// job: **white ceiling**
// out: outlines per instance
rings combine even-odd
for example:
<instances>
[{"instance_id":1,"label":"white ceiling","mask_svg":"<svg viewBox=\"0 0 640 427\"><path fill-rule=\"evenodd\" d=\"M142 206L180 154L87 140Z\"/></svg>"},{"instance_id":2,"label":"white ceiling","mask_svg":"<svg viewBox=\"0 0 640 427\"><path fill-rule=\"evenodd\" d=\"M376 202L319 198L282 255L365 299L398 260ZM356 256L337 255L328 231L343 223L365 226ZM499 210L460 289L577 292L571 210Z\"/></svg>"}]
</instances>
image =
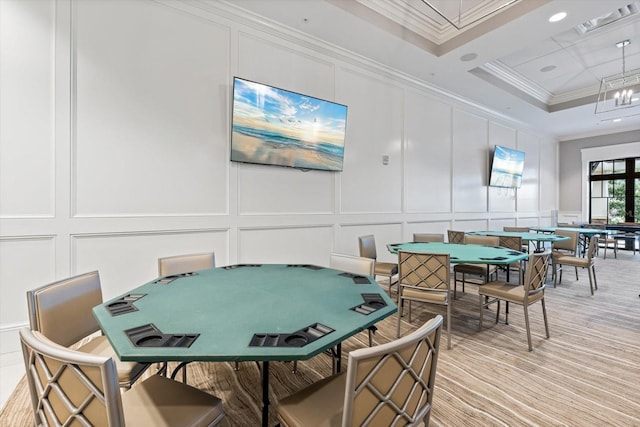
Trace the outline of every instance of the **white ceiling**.
<instances>
[{"instance_id":1,"label":"white ceiling","mask_svg":"<svg viewBox=\"0 0 640 427\"><path fill-rule=\"evenodd\" d=\"M628 38L632 43L625 48L626 71L640 69L640 13L629 15L585 33L578 30L578 26L603 17L603 23L614 19L617 8L626 14L630 4L632 11L640 5L638 0L489 0L462 0L463 8L461 20L451 19L460 29L454 27L420 0L231 0L228 4L256 14L268 24L285 25L377 61L428 82L443 90L484 106L494 112L547 132L563 140L630 130L640 130L640 106L612 113L594 114L600 78L622 72L622 50L614 45ZM459 0L425 0L450 14ZM568 13L564 20L554 23L547 22L550 16L561 11ZM500 7L499 11L479 20L492 8Z\"/></svg>"}]
</instances>

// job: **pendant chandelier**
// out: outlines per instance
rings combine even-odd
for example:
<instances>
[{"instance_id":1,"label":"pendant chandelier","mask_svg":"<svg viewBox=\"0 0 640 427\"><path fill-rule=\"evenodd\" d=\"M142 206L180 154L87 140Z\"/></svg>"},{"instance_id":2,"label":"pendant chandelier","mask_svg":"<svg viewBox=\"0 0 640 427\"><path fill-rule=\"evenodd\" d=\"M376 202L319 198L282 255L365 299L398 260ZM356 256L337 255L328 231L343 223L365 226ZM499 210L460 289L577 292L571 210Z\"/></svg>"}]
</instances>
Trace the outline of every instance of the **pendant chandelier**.
<instances>
[{"instance_id":1,"label":"pendant chandelier","mask_svg":"<svg viewBox=\"0 0 640 427\"><path fill-rule=\"evenodd\" d=\"M630 44L630 40L626 40L616 43L617 47L622 49L622 73L607 77L602 78L595 111L596 114L636 107L640 104L639 93L640 95L640 69L630 71L626 71L625 54L625 47Z\"/></svg>"}]
</instances>

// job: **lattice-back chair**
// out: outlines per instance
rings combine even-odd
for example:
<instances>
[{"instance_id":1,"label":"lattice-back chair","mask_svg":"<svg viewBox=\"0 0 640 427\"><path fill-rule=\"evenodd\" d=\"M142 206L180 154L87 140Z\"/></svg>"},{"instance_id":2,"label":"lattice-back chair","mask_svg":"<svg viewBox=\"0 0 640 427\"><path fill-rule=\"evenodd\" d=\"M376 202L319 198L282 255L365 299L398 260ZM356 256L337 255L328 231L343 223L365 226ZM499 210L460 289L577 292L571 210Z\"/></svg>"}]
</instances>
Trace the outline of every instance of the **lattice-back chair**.
<instances>
[{"instance_id":1,"label":"lattice-back chair","mask_svg":"<svg viewBox=\"0 0 640 427\"><path fill-rule=\"evenodd\" d=\"M508 226L504 226L502 231L509 232L513 232L526 233L530 232L530 228L528 227ZM528 253L530 251L529 244L530 243L523 243L522 249L521 250Z\"/></svg>"},{"instance_id":2,"label":"lattice-back chair","mask_svg":"<svg viewBox=\"0 0 640 427\"><path fill-rule=\"evenodd\" d=\"M522 251L523 245L521 236L499 236L499 246L503 247L517 251ZM517 270L518 274L518 283L521 284L524 271L521 260L506 266L506 281L508 282L510 278L510 270L513 269Z\"/></svg>"},{"instance_id":3,"label":"lattice-back chair","mask_svg":"<svg viewBox=\"0 0 640 427\"><path fill-rule=\"evenodd\" d=\"M373 235L367 235L358 237L359 245L359 256L369 258L375 260L375 275L384 276L388 278L389 292L391 292L391 287L398 282L392 282L393 277L397 275L398 271L398 267L396 263L377 261L377 252L375 238Z\"/></svg>"},{"instance_id":4,"label":"lattice-back chair","mask_svg":"<svg viewBox=\"0 0 640 427\"><path fill-rule=\"evenodd\" d=\"M411 323L411 305L412 301L446 306L447 348L451 349L451 308L452 302L450 280L450 254L439 254L421 253L406 251L400 251L398 255L399 261L399 288L397 336L400 337L401 320L405 301L409 302L409 323Z\"/></svg>"},{"instance_id":5,"label":"lattice-back chair","mask_svg":"<svg viewBox=\"0 0 640 427\"><path fill-rule=\"evenodd\" d=\"M551 262L552 272L552 277L554 280L554 287L556 286L556 282L558 271L561 267L555 262L558 257L563 256L574 256L578 255L579 233L580 232L569 230L558 229L553 233L558 236L568 237L569 239L566 240L556 241L552 243L552 258ZM577 267L575 270L576 278L578 278Z\"/></svg>"},{"instance_id":6,"label":"lattice-back chair","mask_svg":"<svg viewBox=\"0 0 640 427\"><path fill-rule=\"evenodd\" d=\"M490 264L472 264L463 263L459 264L455 264L453 268L454 274L454 298L456 297L457 291L458 274L461 274L462 291L465 292L466 275L471 275L480 276L481 282L476 282L476 284L483 285L489 282L489 280L493 277L497 278L497 269L496 265ZM471 244L491 246L499 246L500 237L493 236L465 235L464 240L464 244Z\"/></svg>"},{"instance_id":7,"label":"lattice-back chair","mask_svg":"<svg viewBox=\"0 0 640 427\"><path fill-rule=\"evenodd\" d=\"M444 234L440 233L414 233L413 236L413 242L419 242L423 243L434 242L444 242Z\"/></svg>"},{"instance_id":8,"label":"lattice-back chair","mask_svg":"<svg viewBox=\"0 0 640 427\"><path fill-rule=\"evenodd\" d=\"M594 287L597 291L597 280L595 270L595 261L597 254L599 237L596 234L590 237L587 253L585 257L577 256L557 256L554 261L559 267L560 275L559 281L561 284L562 278L562 267L565 265L576 267L576 280L578 280L577 269L578 267L587 269L588 271L590 285L591 295L594 295ZM553 279L558 279L557 276ZM554 281L554 287L555 285L555 280Z\"/></svg>"},{"instance_id":9,"label":"lattice-back chair","mask_svg":"<svg viewBox=\"0 0 640 427\"><path fill-rule=\"evenodd\" d=\"M66 278L26 292L30 326L31 330L40 332L49 339L59 345L69 347L98 332L100 328L92 312L92 308L103 303L101 284L98 270ZM85 352L108 357L113 357L116 361L116 366L121 387L128 388L136 381L149 365L135 362L124 362L120 361L105 335L99 335L83 343L78 349Z\"/></svg>"},{"instance_id":10,"label":"lattice-back chair","mask_svg":"<svg viewBox=\"0 0 640 427\"><path fill-rule=\"evenodd\" d=\"M465 233L462 231L447 230L447 235L448 243L460 243L460 244L464 243Z\"/></svg>"},{"instance_id":11,"label":"lattice-back chair","mask_svg":"<svg viewBox=\"0 0 640 427\"><path fill-rule=\"evenodd\" d=\"M529 351L532 351L532 347L528 307L537 302L541 302L545 328L546 338L550 338L544 296L546 278L550 255L550 251L531 254L528 261L523 285L513 285L502 281L498 281L487 284L479 288L480 313L479 330L482 330L483 314L486 308L497 301L496 320L498 324L500 309L500 301L505 300L505 323L508 324L509 303L515 303L523 306L528 345Z\"/></svg>"},{"instance_id":12,"label":"lattice-back chair","mask_svg":"<svg viewBox=\"0 0 640 427\"><path fill-rule=\"evenodd\" d=\"M111 358L68 349L53 342L38 332L25 328L19 331L26 371L26 375L34 414L35 426L106 426L110 427L151 425L168 427L207 426L217 425L224 417L220 399L195 388L158 375L140 381L128 391L121 394L115 364Z\"/></svg>"},{"instance_id":13,"label":"lattice-back chair","mask_svg":"<svg viewBox=\"0 0 640 427\"><path fill-rule=\"evenodd\" d=\"M188 273L200 270L212 269L215 268L215 252L207 252L205 253L185 254L159 258L158 261L158 271L160 277Z\"/></svg>"},{"instance_id":14,"label":"lattice-back chair","mask_svg":"<svg viewBox=\"0 0 640 427\"><path fill-rule=\"evenodd\" d=\"M443 318L438 315L410 334L388 343L373 347L354 350L349 355L347 372L324 379L278 402L278 415L281 426L292 427L325 426L331 425L356 426L429 425L435 382Z\"/></svg>"}]
</instances>

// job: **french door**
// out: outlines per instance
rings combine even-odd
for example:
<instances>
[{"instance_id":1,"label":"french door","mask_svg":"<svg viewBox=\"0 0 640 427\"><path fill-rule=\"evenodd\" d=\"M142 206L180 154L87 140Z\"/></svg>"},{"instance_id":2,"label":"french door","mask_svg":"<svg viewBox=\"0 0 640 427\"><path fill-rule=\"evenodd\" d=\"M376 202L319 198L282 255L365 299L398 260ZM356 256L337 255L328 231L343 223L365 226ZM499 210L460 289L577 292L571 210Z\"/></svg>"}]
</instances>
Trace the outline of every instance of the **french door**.
<instances>
[{"instance_id":1,"label":"french door","mask_svg":"<svg viewBox=\"0 0 640 427\"><path fill-rule=\"evenodd\" d=\"M621 159L590 162L590 195L589 222L596 223L618 224L624 222L640 222L640 158Z\"/></svg>"}]
</instances>

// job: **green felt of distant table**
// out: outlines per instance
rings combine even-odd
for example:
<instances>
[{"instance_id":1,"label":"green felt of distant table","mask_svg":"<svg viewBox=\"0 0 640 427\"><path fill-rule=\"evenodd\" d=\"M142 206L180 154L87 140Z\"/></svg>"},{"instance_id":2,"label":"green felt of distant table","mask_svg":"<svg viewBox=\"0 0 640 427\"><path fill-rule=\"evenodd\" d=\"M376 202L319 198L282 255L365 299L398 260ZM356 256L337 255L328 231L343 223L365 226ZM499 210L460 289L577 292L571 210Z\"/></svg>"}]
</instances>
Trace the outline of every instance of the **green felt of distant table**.
<instances>
[{"instance_id":1,"label":"green felt of distant table","mask_svg":"<svg viewBox=\"0 0 640 427\"><path fill-rule=\"evenodd\" d=\"M499 231L475 231L471 232L467 232L466 234L486 236L496 236L517 237L521 237L523 242L526 243L534 241L537 242L553 242L565 240L569 240L569 237L552 234L532 232Z\"/></svg>"},{"instance_id":2,"label":"green felt of distant table","mask_svg":"<svg viewBox=\"0 0 640 427\"><path fill-rule=\"evenodd\" d=\"M471 244L463 244L436 242L406 242L408 243L391 244L387 245L388 249L391 253L397 253L400 251L407 251L425 253L436 253L449 254L451 263L485 264L506 265L514 263L523 260L528 259L528 254L503 247L499 247Z\"/></svg>"}]
</instances>

